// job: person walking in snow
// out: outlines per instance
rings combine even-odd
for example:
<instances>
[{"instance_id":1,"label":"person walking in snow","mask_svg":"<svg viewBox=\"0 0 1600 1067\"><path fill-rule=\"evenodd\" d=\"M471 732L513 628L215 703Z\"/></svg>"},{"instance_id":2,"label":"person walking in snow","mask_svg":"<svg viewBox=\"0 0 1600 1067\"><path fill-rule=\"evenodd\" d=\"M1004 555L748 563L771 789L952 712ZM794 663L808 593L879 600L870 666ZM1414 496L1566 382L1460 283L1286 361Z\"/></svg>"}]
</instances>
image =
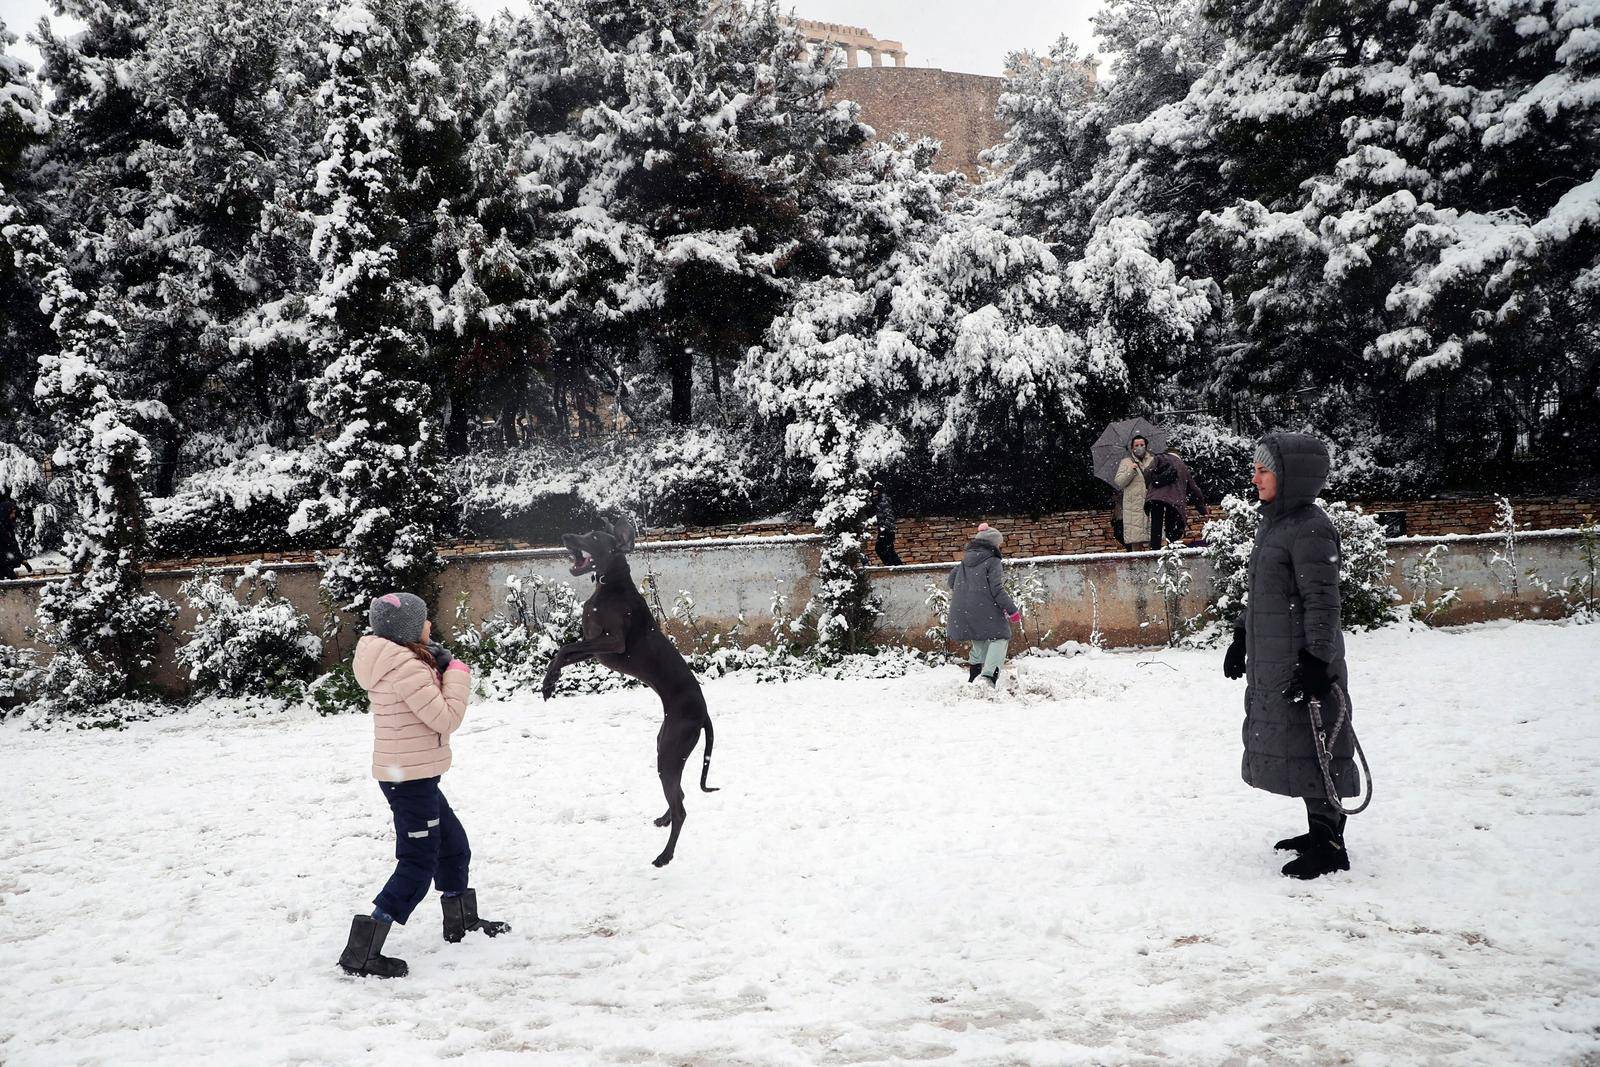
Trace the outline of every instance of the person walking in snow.
<instances>
[{"instance_id":1,"label":"person walking in snow","mask_svg":"<svg viewBox=\"0 0 1600 1067\"><path fill-rule=\"evenodd\" d=\"M1011 625L1020 622L1021 612L1003 586L1002 533L983 522L965 550L963 560L948 573L947 586L952 594L948 610L947 633L951 641L970 642L969 663L969 683L977 681L980 676L992 686L997 686L999 671L1006 657Z\"/></svg>"},{"instance_id":2,"label":"person walking in snow","mask_svg":"<svg viewBox=\"0 0 1600 1067\"><path fill-rule=\"evenodd\" d=\"M1155 464L1155 457L1151 455L1146 436L1139 435L1130 439L1129 456L1122 459L1114 475L1114 482L1118 492L1121 521L1120 541L1130 550L1144 550L1151 539L1149 512L1146 507L1147 476Z\"/></svg>"},{"instance_id":3,"label":"person walking in snow","mask_svg":"<svg viewBox=\"0 0 1600 1067\"><path fill-rule=\"evenodd\" d=\"M368 693L375 734L372 771L395 818L397 866L376 898L370 915L355 915L340 965L350 975L390 978L408 974L406 962L380 954L392 923L404 925L433 883L442 892L443 936L447 942L460 942L467 931L478 930L492 937L510 930L509 924L479 918L475 891L468 887L469 843L463 827L440 790L440 777L451 765L450 737L463 721L470 694L470 669L432 638L426 602L411 593L390 593L374 599L369 607L369 630L357 644L353 664L354 676Z\"/></svg>"},{"instance_id":4,"label":"person walking in snow","mask_svg":"<svg viewBox=\"0 0 1600 1067\"><path fill-rule=\"evenodd\" d=\"M1188 524L1187 505L1193 503L1202 517L1207 513L1205 496L1183 458L1170 450L1154 457L1154 462L1146 477L1146 509L1149 515L1150 548L1159 550L1165 542L1181 540Z\"/></svg>"},{"instance_id":5,"label":"person walking in snow","mask_svg":"<svg viewBox=\"0 0 1600 1067\"><path fill-rule=\"evenodd\" d=\"M874 483L871 498L877 533L874 549L882 564L888 566L903 566L903 561L895 549L895 541L897 530L897 522L893 506L881 483Z\"/></svg>"},{"instance_id":6,"label":"person walking in snow","mask_svg":"<svg viewBox=\"0 0 1600 1067\"><path fill-rule=\"evenodd\" d=\"M1325 444L1309 435L1286 433L1264 437L1256 450L1253 481L1260 500L1260 520L1249 565L1247 608L1236 626L1223 665L1227 679L1246 677L1242 778L1252 787L1305 801L1309 832L1277 842L1274 848L1299 854L1282 868L1283 875L1306 880L1350 868L1344 837L1346 816L1330 798L1319 762L1308 700L1320 701L1326 726L1331 726L1338 702L1349 708L1339 580L1341 545L1332 521L1315 502L1329 474L1329 452ZM1352 725L1333 739L1331 771L1336 793L1344 798L1358 793Z\"/></svg>"}]
</instances>

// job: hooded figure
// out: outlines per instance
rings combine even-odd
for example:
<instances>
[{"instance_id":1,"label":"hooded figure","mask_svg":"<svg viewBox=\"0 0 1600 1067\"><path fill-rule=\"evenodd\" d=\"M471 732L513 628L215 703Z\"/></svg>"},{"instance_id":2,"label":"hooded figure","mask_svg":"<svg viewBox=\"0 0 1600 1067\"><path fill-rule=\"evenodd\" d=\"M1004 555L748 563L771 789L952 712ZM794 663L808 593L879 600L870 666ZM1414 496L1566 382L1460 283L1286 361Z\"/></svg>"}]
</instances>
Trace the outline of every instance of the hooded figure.
<instances>
[{"instance_id":1,"label":"hooded figure","mask_svg":"<svg viewBox=\"0 0 1600 1067\"><path fill-rule=\"evenodd\" d=\"M1020 611L1004 587L1000 549L1004 535L984 523L966 547L963 560L948 573L947 586L952 592L947 619L947 633L950 640L972 642L969 664L969 681L975 681L980 674L993 685L997 683L1010 635L1010 622L1020 620Z\"/></svg>"},{"instance_id":2,"label":"hooded figure","mask_svg":"<svg viewBox=\"0 0 1600 1067\"><path fill-rule=\"evenodd\" d=\"M1302 853L1283 873L1306 878L1349 867L1343 841L1344 817L1329 801L1316 753L1308 707L1295 691L1326 699L1325 726L1332 726L1339 698L1349 706L1339 583L1341 545L1332 521L1314 502L1326 483L1330 465L1328 447L1309 435L1286 433L1263 438L1256 463L1276 476L1276 495L1260 505L1260 519L1249 566L1247 609L1237 624L1224 673L1247 676L1242 777L1252 787L1306 801L1311 833L1279 842L1278 848ZM1333 747L1332 775L1340 797L1356 796L1358 788L1352 727L1342 730Z\"/></svg>"}]
</instances>

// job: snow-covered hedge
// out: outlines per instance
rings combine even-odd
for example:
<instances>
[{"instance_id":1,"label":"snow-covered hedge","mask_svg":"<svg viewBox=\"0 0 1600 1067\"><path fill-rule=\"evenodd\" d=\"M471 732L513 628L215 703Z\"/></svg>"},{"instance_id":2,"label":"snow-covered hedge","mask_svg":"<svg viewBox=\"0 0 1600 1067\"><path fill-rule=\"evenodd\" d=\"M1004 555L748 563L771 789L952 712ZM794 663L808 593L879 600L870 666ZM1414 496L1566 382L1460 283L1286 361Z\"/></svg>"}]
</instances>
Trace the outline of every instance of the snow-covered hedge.
<instances>
[{"instance_id":1,"label":"snow-covered hedge","mask_svg":"<svg viewBox=\"0 0 1600 1067\"><path fill-rule=\"evenodd\" d=\"M1185 460L1199 485L1210 499L1218 499L1231 494L1242 494L1249 491L1255 443L1253 439L1238 433L1219 419L1206 415L1194 415L1181 420L1171 421L1166 424L1170 434L1169 448Z\"/></svg>"},{"instance_id":2,"label":"snow-covered hedge","mask_svg":"<svg viewBox=\"0 0 1600 1067\"><path fill-rule=\"evenodd\" d=\"M1343 622L1346 629L1373 629L1394 621L1399 594L1388 581L1389 566L1386 533L1376 518L1347 503L1317 501L1330 517L1341 542L1340 583ZM1223 500L1217 517L1206 524L1204 555L1212 565L1212 612L1224 631L1243 613L1248 597L1248 567L1260 514L1256 503L1232 494Z\"/></svg>"},{"instance_id":3,"label":"snow-covered hedge","mask_svg":"<svg viewBox=\"0 0 1600 1067\"><path fill-rule=\"evenodd\" d=\"M297 699L319 668L323 642L313 633L309 619L278 593L275 573L261 570L259 562L248 566L229 590L216 571L202 568L179 591L198 615L187 642L176 651L178 662L187 670L195 695L254 696Z\"/></svg>"},{"instance_id":4,"label":"snow-covered hedge","mask_svg":"<svg viewBox=\"0 0 1600 1067\"><path fill-rule=\"evenodd\" d=\"M315 460L306 452L261 446L219 468L198 472L185 478L171 497L151 499L148 532L151 555L156 558L189 558L194 556L277 551L299 547L322 547L303 544L288 534L289 519L302 504L316 494Z\"/></svg>"},{"instance_id":5,"label":"snow-covered hedge","mask_svg":"<svg viewBox=\"0 0 1600 1067\"><path fill-rule=\"evenodd\" d=\"M757 436L717 426L699 426L560 446L532 444L517 449L458 458L446 468L447 493L456 501L459 529L469 535L551 536L606 516L629 515L640 525L708 524L746 516L758 500L780 491L772 457L761 451Z\"/></svg>"}]
</instances>

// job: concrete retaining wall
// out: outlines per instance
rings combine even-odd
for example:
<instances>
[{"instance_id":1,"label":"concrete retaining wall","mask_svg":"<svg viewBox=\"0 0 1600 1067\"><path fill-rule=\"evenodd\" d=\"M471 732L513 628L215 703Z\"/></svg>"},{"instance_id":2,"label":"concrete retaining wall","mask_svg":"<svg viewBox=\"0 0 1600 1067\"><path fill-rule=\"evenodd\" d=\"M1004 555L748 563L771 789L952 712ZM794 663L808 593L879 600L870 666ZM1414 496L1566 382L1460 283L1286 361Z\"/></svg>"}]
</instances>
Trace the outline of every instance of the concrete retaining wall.
<instances>
[{"instance_id":1,"label":"concrete retaining wall","mask_svg":"<svg viewBox=\"0 0 1600 1067\"><path fill-rule=\"evenodd\" d=\"M691 592L702 631L728 631L742 618L745 632L762 638L770 626L772 593L783 592L796 612L808 601L822 543L816 535L641 543L631 560L636 580L652 579L666 612L681 589ZM1045 603L1029 614L1018 646L1088 639L1096 627L1109 645L1157 644L1166 641L1165 607L1152 582L1159 555L1149 552L1038 557L1008 560L1007 568L1035 573L1048 591ZM1456 623L1546 612L1552 607L1522 575L1530 569L1554 584L1581 568L1577 534L1558 531L1525 533L1520 540L1519 593L1513 600L1491 560L1503 542L1493 535L1391 540L1392 580L1407 601L1414 595L1403 575L1435 543L1450 545L1442 561L1445 585L1460 589L1460 600L1443 621ZM581 598L590 594L590 579L570 576L568 554L556 548L479 553L449 558L441 577L436 622L447 635L456 629L458 604L469 622L481 621L501 607L509 575L534 575L568 584ZM927 602L930 585L941 589L949 562L896 568L874 568L867 572L886 609L879 639L927 648L937 643L926 634L937 618ZM39 590L49 578L0 582L0 644L35 647L25 632L33 625ZM291 563L274 566L282 593L319 623L322 617L316 564ZM1193 585L1181 609L1186 617L1200 613L1209 598L1210 567L1196 549L1185 553ZM162 570L148 575L149 588L174 601L191 570ZM349 627L326 651L330 664L348 654L355 634ZM158 682L176 691L183 683L172 664L170 643ZM192 613L185 607L175 623L180 635L193 623ZM237 575L239 568L218 568Z\"/></svg>"}]
</instances>

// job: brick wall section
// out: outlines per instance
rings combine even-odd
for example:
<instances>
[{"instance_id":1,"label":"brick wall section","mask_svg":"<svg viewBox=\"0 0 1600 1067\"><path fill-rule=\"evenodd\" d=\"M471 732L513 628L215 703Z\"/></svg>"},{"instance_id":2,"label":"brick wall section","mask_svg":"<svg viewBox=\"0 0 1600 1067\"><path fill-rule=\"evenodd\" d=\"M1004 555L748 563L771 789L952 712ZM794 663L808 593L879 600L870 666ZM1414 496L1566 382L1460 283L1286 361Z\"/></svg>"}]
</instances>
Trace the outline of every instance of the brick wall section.
<instances>
[{"instance_id":1,"label":"brick wall section","mask_svg":"<svg viewBox=\"0 0 1600 1067\"><path fill-rule=\"evenodd\" d=\"M937 171L960 171L974 181L978 178L979 153L1004 141L1006 128L994 114L1004 83L1002 78L958 73L929 68L863 68L842 69L834 96L855 101L861 106L860 119L876 130L880 139L889 140L896 132L905 132L914 139L927 136L940 140L944 146L934 165Z\"/></svg>"},{"instance_id":2,"label":"brick wall section","mask_svg":"<svg viewBox=\"0 0 1600 1067\"><path fill-rule=\"evenodd\" d=\"M988 521L1006 534L1005 554L1016 557L1122 551L1110 533L1109 509L1046 514L1040 517L994 516L904 517L899 522L896 548L906 564L939 562L956 558L980 522ZM1494 524L1496 504L1492 499L1448 500L1362 503L1368 513L1399 511L1406 513L1408 536L1433 536L1490 532ZM1562 529L1580 526L1587 515L1600 519L1600 501L1562 498L1513 500L1519 523L1529 529ZM640 538L652 541L805 534L817 532L809 522L764 522L712 527L685 527L644 531ZM150 570L192 567L197 564L238 565L263 557L257 554L152 562ZM516 541L473 541L448 546L450 554L553 546ZM268 562L312 562L315 554L304 552L267 555ZM1191 537L1199 535L1198 519L1191 514Z\"/></svg>"},{"instance_id":3,"label":"brick wall section","mask_svg":"<svg viewBox=\"0 0 1600 1067\"><path fill-rule=\"evenodd\" d=\"M1023 516L992 516L906 517L899 520L896 547L905 564L932 563L956 558L980 522L987 521L1006 534L1005 553L1013 557L1123 551L1111 536L1109 509L1046 514L1035 519ZM1496 503L1491 499L1361 503L1361 507L1370 514L1391 511L1405 512L1407 536L1433 536L1490 532L1495 522ZM1579 526L1587 515L1600 518L1600 502L1571 499L1528 499L1513 501L1519 523L1529 529L1559 529ZM739 526L681 528L668 531L648 531L644 536L651 540L786 534L816 532L812 525L800 523L764 523ZM1200 520L1191 513L1190 537L1199 536Z\"/></svg>"}]
</instances>

